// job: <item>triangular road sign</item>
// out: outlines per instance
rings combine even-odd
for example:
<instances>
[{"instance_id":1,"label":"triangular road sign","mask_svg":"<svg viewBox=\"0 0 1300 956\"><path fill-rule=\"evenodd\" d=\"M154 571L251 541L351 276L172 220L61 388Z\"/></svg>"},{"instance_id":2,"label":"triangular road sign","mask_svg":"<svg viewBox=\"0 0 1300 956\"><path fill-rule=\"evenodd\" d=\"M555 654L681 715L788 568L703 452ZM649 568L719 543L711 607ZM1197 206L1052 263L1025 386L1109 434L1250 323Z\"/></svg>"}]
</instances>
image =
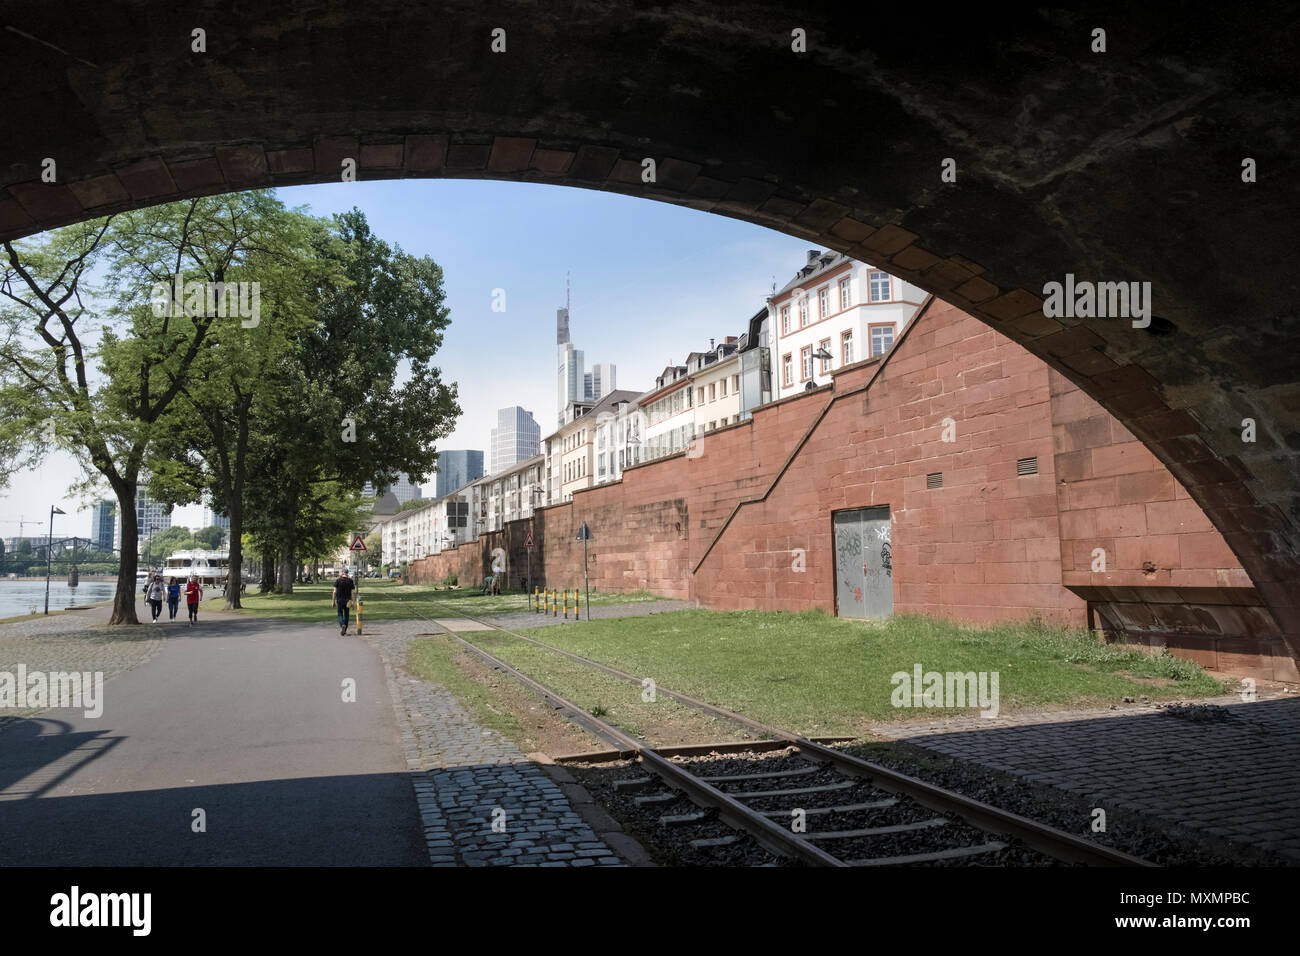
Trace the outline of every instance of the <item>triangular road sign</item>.
<instances>
[{"instance_id":1,"label":"triangular road sign","mask_svg":"<svg viewBox=\"0 0 1300 956\"><path fill-rule=\"evenodd\" d=\"M535 547L533 535L531 528L526 534L524 545L525 549L531 550Z\"/></svg>"},{"instance_id":2,"label":"triangular road sign","mask_svg":"<svg viewBox=\"0 0 1300 956\"><path fill-rule=\"evenodd\" d=\"M586 522L584 521L579 529L576 540L591 540L593 536Z\"/></svg>"},{"instance_id":3,"label":"triangular road sign","mask_svg":"<svg viewBox=\"0 0 1300 956\"><path fill-rule=\"evenodd\" d=\"M367 549L361 534L357 532L354 537L350 547L350 551L366 551Z\"/></svg>"}]
</instances>

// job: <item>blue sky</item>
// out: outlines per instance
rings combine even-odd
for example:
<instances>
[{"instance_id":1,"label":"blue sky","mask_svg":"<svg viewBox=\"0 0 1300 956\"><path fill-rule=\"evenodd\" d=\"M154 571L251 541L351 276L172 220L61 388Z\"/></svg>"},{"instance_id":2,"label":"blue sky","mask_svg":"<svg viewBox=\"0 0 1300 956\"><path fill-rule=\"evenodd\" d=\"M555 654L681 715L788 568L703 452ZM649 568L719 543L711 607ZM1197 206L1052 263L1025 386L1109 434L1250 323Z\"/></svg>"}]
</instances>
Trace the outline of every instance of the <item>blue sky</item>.
<instances>
[{"instance_id":1,"label":"blue sky","mask_svg":"<svg viewBox=\"0 0 1300 956\"><path fill-rule=\"evenodd\" d=\"M443 269L451 321L438 362L445 380L458 382L463 413L455 431L440 447L488 449L497 408L518 404L533 412L546 435L555 428L555 310L564 304L566 271L572 286L571 338L588 363L614 362L618 388L645 390L665 365L728 335L739 335L775 282L782 286L805 261L806 242L747 223L672 205L590 190L532 184L458 180L426 180L341 183L280 189L282 201L321 216L357 207L365 212L376 234L414 254L431 256ZM55 534L88 534L89 506L65 493L80 471L70 455L49 457L37 472L15 476L0 498L0 536L16 535L20 516L44 529L52 503L70 514L55 520ZM177 509L175 523L198 526L200 506ZM494 289L505 290L506 312L491 311Z\"/></svg>"}]
</instances>

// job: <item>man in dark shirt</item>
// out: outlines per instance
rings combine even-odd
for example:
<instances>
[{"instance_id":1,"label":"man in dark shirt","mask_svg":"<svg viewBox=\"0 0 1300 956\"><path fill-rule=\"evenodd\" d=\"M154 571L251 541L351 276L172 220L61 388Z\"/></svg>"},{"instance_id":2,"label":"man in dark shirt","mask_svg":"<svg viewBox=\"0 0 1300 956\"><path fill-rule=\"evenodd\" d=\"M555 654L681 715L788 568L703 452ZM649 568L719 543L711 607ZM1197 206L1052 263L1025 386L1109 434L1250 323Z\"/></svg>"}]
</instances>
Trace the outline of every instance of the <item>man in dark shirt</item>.
<instances>
[{"instance_id":1,"label":"man in dark shirt","mask_svg":"<svg viewBox=\"0 0 1300 956\"><path fill-rule=\"evenodd\" d=\"M332 592L332 601L337 610L341 636L346 634L349 621L349 604L355 590L355 582L349 577L348 570L343 568Z\"/></svg>"}]
</instances>

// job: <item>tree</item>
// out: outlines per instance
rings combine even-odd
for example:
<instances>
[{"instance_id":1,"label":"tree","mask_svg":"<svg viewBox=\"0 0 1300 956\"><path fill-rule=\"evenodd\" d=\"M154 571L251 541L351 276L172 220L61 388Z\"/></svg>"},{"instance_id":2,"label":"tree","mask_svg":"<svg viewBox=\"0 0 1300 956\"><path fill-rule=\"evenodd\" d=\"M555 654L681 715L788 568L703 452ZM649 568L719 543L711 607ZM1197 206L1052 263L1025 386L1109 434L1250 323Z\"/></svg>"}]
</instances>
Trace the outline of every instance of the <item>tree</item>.
<instances>
[{"instance_id":1,"label":"tree","mask_svg":"<svg viewBox=\"0 0 1300 956\"><path fill-rule=\"evenodd\" d=\"M257 242L258 193L242 193L151 207L54 231L38 238L35 245L3 243L8 263L0 277L0 294L7 303L0 317L0 467L36 459L56 447L83 451L88 483L100 475L114 491L121 516L121 566L110 624L136 624L135 579L138 537L134 503L141 470L158 425L190 381L192 368L215 324L241 320L226 312L225 284ZM102 262L112 303L92 311L85 281L88 269ZM95 315L108 319L96 344L87 325ZM89 365L98 358L98 375Z\"/></svg>"},{"instance_id":2,"label":"tree","mask_svg":"<svg viewBox=\"0 0 1300 956\"><path fill-rule=\"evenodd\" d=\"M364 542L367 548L365 559L367 566L372 569L379 569L382 559L382 535L380 530L376 529L364 538Z\"/></svg>"},{"instance_id":3,"label":"tree","mask_svg":"<svg viewBox=\"0 0 1300 956\"><path fill-rule=\"evenodd\" d=\"M267 194L256 192L256 230L239 274L256 280L261 291L258 323L227 324L213 331L195 365L195 372L167 422L166 437L153 445L155 479L150 485L162 499L178 503L210 494L230 519L229 573L233 581L243 579L243 536L251 450L257 434L274 428L283 416L282 380L277 371L291 353L299 336L313 325L309 296L314 287L341 280L336 263L316 255L316 248L328 242L326 224L299 211L289 211ZM241 607L239 588L229 588L226 595L226 608Z\"/></svg>"},{"instance_id":4,"label":"tree","mask_svg":"<svg viewBox=\"0 0 1300 956\"><path fill-rule=\"evenodd\" d=\"M184 526L170 526L155 533L149 538L147 544L149 553L156 563L160 563L171 553L182 550L193 550L197 545L193 534Z\"/></svg>"},{"instance_id":5,"label":"tree","mask_svg":"<svg viewBox=\"0 0 1300 956\"><path fill-rule=\"evenodd\" d=\"M208 550L215 550L220 548L226 536L226 531L219 526L213 525L201 529L193 534L199 547Z\"/></svg>"},{"instance_id":6,"label":"tree","mask_svg":"<svg viewBox=\"0 0 1300 956\"><path fill-rule=\"evenodd\" d=\"M257 465L248 483L250 522L264 555L263 587L291 592L307 540L324 541L326 524L313 532L310 516L331 513L321 505L333 495L351 500L367 480L379 485L393 482L399 472L422 474L432 472L437 456L435 441L449 433L459 413L455 385L444 384L432 362L450 318L444 303L441 269L429 259L410 256L374 236L360 210L333 217L331 230L311 237L317 256L335 265L339 278L317 283L310 297L314 327L297 339L291 354L277 366L274 387L279 413L272 429L252 437ZM409 366L409 378L399 386L396 379L403 366Z\"/></svg>"}]
</instances>

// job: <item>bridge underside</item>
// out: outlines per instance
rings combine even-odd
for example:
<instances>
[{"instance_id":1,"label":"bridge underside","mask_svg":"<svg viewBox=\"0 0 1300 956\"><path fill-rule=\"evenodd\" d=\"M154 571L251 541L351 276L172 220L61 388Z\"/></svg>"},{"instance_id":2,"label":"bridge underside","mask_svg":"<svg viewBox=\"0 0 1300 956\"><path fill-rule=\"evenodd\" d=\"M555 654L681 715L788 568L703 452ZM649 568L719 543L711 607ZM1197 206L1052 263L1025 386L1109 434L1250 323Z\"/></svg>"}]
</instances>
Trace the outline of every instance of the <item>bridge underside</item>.
<instances>
[{"instance_id":1,"label":"bridge underside","mask_svg":"<svg viewBox=\"0 0 1300 956\"><path fill-rule=\"evenodd\" d=\"M7 73L5 161L0 163L0 239L139 206L236 189L338 180L349 158L361 179L424 177L513 179L595 188L668 201L752 221L880 265L967 311L1043 358L1125 424L1183 484L1236 553L1294 652L1300 655L1300 507L1300 390L1294 370L1298 176L1295 12L1281 3L1217 9L1213 20L1129 6L1094 18L1051 7L937 13L926 8L821 12L813 5L753 2L721 12L705 3L562 5L440 3L436 10L395 0L191 6L139 0L90 6L70 16L55 4L10 4L0 42ZM1125 319L1045 317L1042 287L1069 274L1082 281L1151 282L1153 318L1144 329ZM642 182L645 158L656 160L656 181ZM1093 52L1095 28L1105 29L1106 52ZM806 52L792 50L792 30L805 32ZM41 181L45 159L55 160L55 182ZM1257 182L1243 182L1243 161L1253 160ZM941 178L946 158L955 161L956 182ZM1255 422L1255 441L1242 441L1244 419ZM504 30L505 52L492 52L496 29Z\"/></svg>"}]
</instances>

